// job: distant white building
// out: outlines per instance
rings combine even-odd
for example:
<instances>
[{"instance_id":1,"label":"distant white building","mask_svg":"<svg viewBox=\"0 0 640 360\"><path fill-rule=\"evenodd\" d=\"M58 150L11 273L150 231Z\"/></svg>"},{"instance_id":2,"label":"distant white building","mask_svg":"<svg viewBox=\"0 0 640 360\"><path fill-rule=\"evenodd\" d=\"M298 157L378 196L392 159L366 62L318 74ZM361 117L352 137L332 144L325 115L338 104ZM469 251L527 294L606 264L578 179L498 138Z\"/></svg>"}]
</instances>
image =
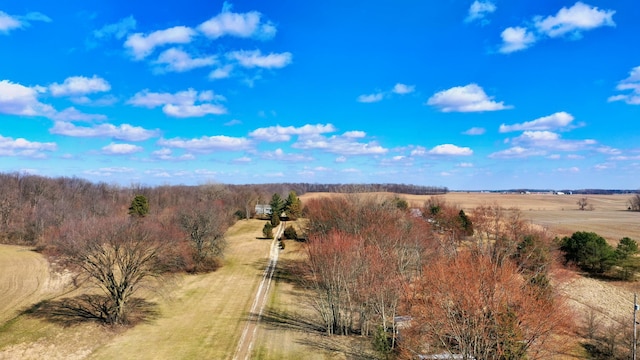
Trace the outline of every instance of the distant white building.
<instances>
[{"instance_id":1,"label":"distant white building","mask_svg":"<svg viewBox=\"0 0 640 360\"><path fill-rule=\"evenodd\" d=\"M262 216L271 215L272 212L271 205L267 204L257 204L255 207L255 214L258 216Z\"/></svg>"}]
</instances>

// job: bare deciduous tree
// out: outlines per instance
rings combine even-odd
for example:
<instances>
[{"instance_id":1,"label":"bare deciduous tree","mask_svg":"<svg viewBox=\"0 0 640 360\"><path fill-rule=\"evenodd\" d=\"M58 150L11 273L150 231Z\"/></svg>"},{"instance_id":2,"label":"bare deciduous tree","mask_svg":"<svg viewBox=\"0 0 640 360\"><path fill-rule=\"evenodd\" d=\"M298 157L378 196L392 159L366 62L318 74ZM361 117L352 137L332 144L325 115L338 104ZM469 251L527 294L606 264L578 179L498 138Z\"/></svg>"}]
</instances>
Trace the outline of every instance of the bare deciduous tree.
<instances>
[{"instance_id":1,"label":"bare deciduous tree","mask_svg":"<svg viewBox=\"0 0 640 360\"><path fill-rule=\"evenodd\" d=\"M179 215L179 222L181 227L187 234L187 238L193 249L193 259L195 263L195 271L205 271L214 270L219 267L219 259L222 255L226 245L224 234L229 225L229 219L223 209L212 204L208 205L200 204L200 205L183 212Z\"/></svg>"},{"instance_id":2,"label":"bare deciduous tree","mask_svg":"<svg viewBox=\"0 0 640 360\"><path fill-rule=\"evenodd\" d=\"M577 203L579 210L583 211L586 210L594 210L594 208L593 204L590 203L587 197L581 197L577 202Z\"/></svg>"},{"instance_id":3,"label":"bare deciduous tree","mask_svg":"<svg viewBox=\"0 0 640 360\"><path fill-rule=\"evenodd\" d=\"M127 324L128 304L134 294L144 285L162 273L162 267L158 260L161 248L160 243L152 231L143 221L92 221L79 232L82 236L68 250L72 260L82 271L81 275L100 289L105 296L100 308L102 313L100 317L109 324Z\"/></svg>"},{"instance_id":4,"label":"bare deciduous tree","mask_svg":"<svg viewBox=\"0 0 640 360\"><path fill-rule=\"evenodd\" d=\"M629 209L633 211L640 211L640 194L637 194L630 199L629 200Z\"/></svg>"}]
</instances>

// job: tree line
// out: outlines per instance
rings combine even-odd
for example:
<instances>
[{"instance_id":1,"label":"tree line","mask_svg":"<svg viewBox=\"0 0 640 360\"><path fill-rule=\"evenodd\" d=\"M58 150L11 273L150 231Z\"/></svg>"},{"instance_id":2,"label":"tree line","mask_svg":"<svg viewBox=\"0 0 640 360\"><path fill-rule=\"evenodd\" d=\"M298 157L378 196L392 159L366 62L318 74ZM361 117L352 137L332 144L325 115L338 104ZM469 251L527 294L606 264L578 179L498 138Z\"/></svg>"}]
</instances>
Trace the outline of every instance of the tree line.
<instances>
[{"instance_id":1,"label":"tree line","mask_svg":"<svg viewBox=\"0 0 640 360\"><path fill-rule=\"evenodd\" d=\"M264 193L277 193L283 196L290 191L295 191L299 196L310 192L350 193L386 192L402 194L421 195L432 195L445 194L449 192L448 187L434 186L428 186L408 184L396 184L392 183L376 184L340 184L296 183L269 183L265 184L239 185L229 185L231 189L238 188L259 188Z\"/></svg>"}]
</instances>

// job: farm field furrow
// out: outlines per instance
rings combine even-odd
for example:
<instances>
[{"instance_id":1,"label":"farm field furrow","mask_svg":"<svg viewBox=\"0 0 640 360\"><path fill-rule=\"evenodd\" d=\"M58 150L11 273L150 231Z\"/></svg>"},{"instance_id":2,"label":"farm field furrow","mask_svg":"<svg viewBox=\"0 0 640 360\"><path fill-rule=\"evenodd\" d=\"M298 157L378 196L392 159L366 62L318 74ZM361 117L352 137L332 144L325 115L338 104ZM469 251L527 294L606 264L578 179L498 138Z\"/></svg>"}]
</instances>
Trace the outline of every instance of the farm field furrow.
<instances>
[{"instance_id":1,"label":"farm field furrow","mask_svg":"<svg viewBox=\"0 0 640 360\"><path fill-rule=\"evenodd\" d=\"M55 279L51 277L50 268L46 259L39 254L31 251L25 247L4 245L0 245L0 325L14 317L25 307L35 303L56 291L60 289L62 283L56 283Z\"/></svg>"}]
</instances>

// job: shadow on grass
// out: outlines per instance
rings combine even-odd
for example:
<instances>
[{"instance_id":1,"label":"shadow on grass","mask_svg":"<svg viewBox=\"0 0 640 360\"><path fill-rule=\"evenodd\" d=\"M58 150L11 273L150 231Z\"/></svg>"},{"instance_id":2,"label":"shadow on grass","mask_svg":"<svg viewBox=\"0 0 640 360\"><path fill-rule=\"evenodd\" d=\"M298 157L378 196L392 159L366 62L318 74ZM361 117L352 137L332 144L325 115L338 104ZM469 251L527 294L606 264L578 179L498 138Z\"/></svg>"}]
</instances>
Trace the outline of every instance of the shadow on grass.
<instances>
[{"instance_id":1,"label":"shadow on grass","mask_svg":"<svg viewBox=\"0 0 640 360\"><path fill-rule=\"evenodd\" d=\"M304 266L304 262L300 260L280 259L273 277L275 281L282 282L294 285L295 288L300 289L305 289L305 284L303 278L304 270L302 269Z\"/></svg>"},{"instance_id":2,"label":"shadow on grass","mask_svg":"<svg viewBox=\"0 0 640 360\"><path fill-rule=\"evenodd\" d=\"M72 298L65 298L58 300L45 300L38 303L23 312L25 315L37 318L66 327L82 323L93 322L109 325L109 321L108 312L111 306L110 301L106 296L100 295L82 295ZM127 303L126 325L131 326L157 318L158 314L155 303L149 302L140 298L131 298Z\"/></svg>"},{"instance_id":3,"label":"shadow on grass","mask_svg":"<svg viewBox=\"0 0 640 360\"><path fill-rule=\"evenodd\" d=\"M343 355L348 359L358 359L369 360L378 359L377 355L371 351L370 341L366 338L349 336L327 335L326 330L320 323L301 315L285 312L279 312L272 309L266 309L260 317L260 322L273 329L280 330L294 331L311 335L295 341L300 344L322 352L339 353ZM257 321L259 315L255 314L251 314L250 321Z\"/></svg>"},{"instance_id":4,"label":"shadow on grass","mask_svg":"<svg viewBox=\"0 0 640 360\"><path fill-rule=\"evenodd\" d=\"M297 340L297 343L311 348L325 352L336 353L342 354L346 359L361 360L376 360L380 358L378 355L371 351L370 346L366 339L357 339L347 336L335 336L326 336L309 338L302 340Z\"/></svg>"},{"instance_id":5,"label":"shadow on grass","mask_svg":"<svg viewBox=\"0 0 640 360\"><path fill-rule=\"evenodd\" d=\"M286 312L281 312L270 309L266 309L260 317L260 321L269 326L279 329L299 331L301 332L323 334L325 333L325 328L320 324L303 316ZM252 321L258 321L258 314L251 314L250 319Z\"/></svg>"}]
</instances>

